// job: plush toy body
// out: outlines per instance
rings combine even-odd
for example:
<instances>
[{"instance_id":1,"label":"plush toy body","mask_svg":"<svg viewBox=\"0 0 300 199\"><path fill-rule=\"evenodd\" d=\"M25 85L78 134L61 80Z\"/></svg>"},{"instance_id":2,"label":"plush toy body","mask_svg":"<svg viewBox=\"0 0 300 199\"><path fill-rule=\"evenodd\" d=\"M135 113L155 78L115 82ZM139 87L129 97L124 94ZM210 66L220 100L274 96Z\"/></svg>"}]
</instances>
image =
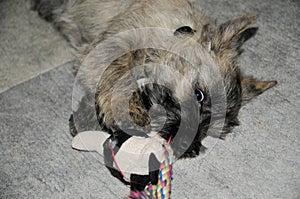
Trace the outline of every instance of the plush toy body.
<instances>
[{"instance_id":1,"label":"plush toy body","mask_svg":"<svg viewBox=\"0 0 300 199\"><path fill-rule=\"evenodd\" d=\"M170 198L171 188L172 167L172 163L174 160L173 153L169 145L154 132L152 132L146 136L138 136L124 135L124 132L119 131L111 135L101 131L87 131L79 134L75 137L72 143L72 147L79 150L88 151L97 151L103 158L106 166L112 174L126 184L130 184L131 188L129 199L138 198L165 199ZM122 137L122 140L117 138Z\"/></svg>"}]
</instances>

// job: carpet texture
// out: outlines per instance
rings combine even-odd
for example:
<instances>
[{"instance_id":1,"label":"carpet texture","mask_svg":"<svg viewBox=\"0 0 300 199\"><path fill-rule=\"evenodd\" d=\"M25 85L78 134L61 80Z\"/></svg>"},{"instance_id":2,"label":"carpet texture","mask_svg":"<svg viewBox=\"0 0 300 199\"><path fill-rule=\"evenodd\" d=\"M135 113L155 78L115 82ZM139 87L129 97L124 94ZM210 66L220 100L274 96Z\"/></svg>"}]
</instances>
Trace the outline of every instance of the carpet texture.
<instances>
[{"instance_id":1,"label":"carpet texture","mask_svg":"<svg viewBox=\"0 0 300 199\"><path fill-rule=\"evenodd\" d=\"M0 92L5 90L17 84L32 78L40 74L66 62L74 59L71 48L64 39L53 27L38 16L37 12L30 10L30 0L0 0L0 72Z\"/></svg>"},{"instance_id":2,"label":"carpet texture","mask_svg":"<svg viewBox=\"0 0 300 199\"><path fill-rule=\"evenodd\" d=\"M245 51L240 60L241 68L249 74L267 80L277 79L278 85L243 107L239 116L241 123L225 141L220 141L203 157L190 160L178 161L174 164L174 176L172 194L172 198L177 199L189 198L193 199L204 198L280 198L293 199L300 198L299 186L300 182L300 93L299 42L300 37L299 22L300 1L260 0L244 1L240 0L224 1L212 0L208 1L194 2L209 18L217 18L221 21L234 16L249 13L255 13L259 14L257 25L259 30L256 36L247 42L244 47ZM112 177L104 166L99 162L97 154L80 152L71 149L71 143L72 139L68 132L68 118L71 112L72 101L71 96L74 78L72 74L72 62L70 62L16 86L0 94L0 198L123 198L129 193L129 189Z\"/></svg>"}]
</instances>

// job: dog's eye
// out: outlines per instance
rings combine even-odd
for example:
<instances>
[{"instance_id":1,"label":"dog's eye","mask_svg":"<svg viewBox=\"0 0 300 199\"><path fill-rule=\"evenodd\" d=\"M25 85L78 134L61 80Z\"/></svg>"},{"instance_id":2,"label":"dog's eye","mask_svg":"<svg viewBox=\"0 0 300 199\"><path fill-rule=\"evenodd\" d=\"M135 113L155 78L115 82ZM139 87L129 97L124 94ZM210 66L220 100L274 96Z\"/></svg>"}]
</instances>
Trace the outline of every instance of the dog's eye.
<instances>
[{"instance_id":1,"label":"dog's eye","mask_svg":"<svg viewBox=\"0 0 300 199\"><path fill-rule=\"evenodd\" d=\"M203 90L198 89L194 89L196 90L194 91L198 102L202 102L203 101L205 97L202 91Z\"/></svg>"},{"instance_id":2,"label":"dog's eye","mask_svg":"<svg viewBox=\"0 0 300 199\"><path fill-rule=\"evenodd\" d=\"M175 36L182 34L193 34L194 32L194 31L191 27L187 26L185 26L178 28L174 33Z\"/></svg>"}]
</instances>

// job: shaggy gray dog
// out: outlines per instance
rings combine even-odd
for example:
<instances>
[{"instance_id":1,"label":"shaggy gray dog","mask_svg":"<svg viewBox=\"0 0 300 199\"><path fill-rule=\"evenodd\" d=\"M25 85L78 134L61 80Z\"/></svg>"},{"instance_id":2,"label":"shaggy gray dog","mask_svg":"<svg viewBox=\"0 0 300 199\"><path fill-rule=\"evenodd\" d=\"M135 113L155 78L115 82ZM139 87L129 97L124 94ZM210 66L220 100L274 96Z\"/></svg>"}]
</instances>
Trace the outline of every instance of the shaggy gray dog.
<instances>
[{"instance_id":1,"label":"shaggy gray dog","mask_svg":"<svg viewBox=\"0 0 300 199\"><path fill-rule=\"evenodd\" d=\"M53 0L34 0L33 6L43 18L52 22L55 26L78 51L81 68L78 73L80 82L84 84L88 91L87 97L82 99L78 108L70 120L71 133L74 135L79 131L97 127L113 135L120 144L129 138L124 132L135 130L135 134L155 131L166 140L174 138L173 148L177 157L192 157L197 156L203 147L200 142L207 136L222 138L231 131L233 127L239 124L237 117L241 106L253 98L275 85L277 81L260 81L242 74L236 62L238 57L241 53L241 45L256 33L257 28L250 27L255 21L256 15L249 15L233 18L219 25L207 22L199 12L187 0ZM107 64L109 55L114 53L120 55ZM75 114L82 121L93 123L89 125L76 122ZM106 41L110 41L110 45L103 45ZM89 113L96 109L96 114ZM180 131L180 138L175 139ZM106 46L104 50L100 46Z\"/></svg>"}]
</instances>

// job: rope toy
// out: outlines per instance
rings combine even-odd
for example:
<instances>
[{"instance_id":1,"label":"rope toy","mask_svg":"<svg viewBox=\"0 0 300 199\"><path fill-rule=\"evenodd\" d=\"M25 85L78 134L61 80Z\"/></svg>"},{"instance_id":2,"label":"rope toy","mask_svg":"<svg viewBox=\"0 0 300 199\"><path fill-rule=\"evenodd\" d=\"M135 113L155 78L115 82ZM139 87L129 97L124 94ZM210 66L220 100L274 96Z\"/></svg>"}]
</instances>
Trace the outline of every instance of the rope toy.
<instances>
[{"instance_id":1,"label":"rope toy","mask_svg":"<svg viewBox=\"0 0 300 199\"><path fill-rule=\"evenodd\" d=\"M158 181L157 185L148 184L143 192L139 192L131 191L129 196L128 199L170 199L171 189L172 170L172 166L171 161L169 156L171 152L170 153L170 148L166 143L163 147L163 149L164 155L163 153L164 158L160 165Z\"/></svg>"},{"instance_id":2,"label":"rope toy","mask_svg":"<svg viewBox=\"0 0 300 199\"><path fill-rule=\"evenodd\" d=\"M127 199L169 199L171 193L172 163L174 160L173 152L169 144L170 140L167 142L156 133L152 131L147 137L139 136L127 136L125 140L123 134L115 137L104 132L100 131L85 131L75 136L72 143L73 148L84 151L96 151L103 156L105 164L110 171L113 170L119 173L119 179L124 182L124 181L134 185L142 185L142 191L136 191L135 189L131 189L130 193ZM137 180L132 180L132 175L143 176L149 176L151 170L149 166L154 155L156 164L155 169L158 174L157 181L155 179L155 184L151 184L151 181L144 183ZM119 143L116 140L121 137L123 142Z\"/></svg>"}]
</instances>

